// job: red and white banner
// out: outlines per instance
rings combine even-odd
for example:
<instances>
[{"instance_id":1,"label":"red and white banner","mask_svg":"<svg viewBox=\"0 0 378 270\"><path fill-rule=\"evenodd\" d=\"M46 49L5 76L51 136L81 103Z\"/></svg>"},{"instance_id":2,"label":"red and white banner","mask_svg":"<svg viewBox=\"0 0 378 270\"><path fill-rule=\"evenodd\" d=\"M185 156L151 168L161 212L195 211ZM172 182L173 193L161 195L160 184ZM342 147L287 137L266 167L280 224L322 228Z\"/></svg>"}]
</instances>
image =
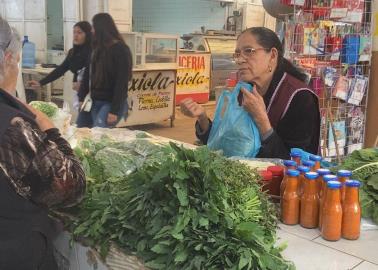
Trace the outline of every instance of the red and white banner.
<instances>
[{"instance_id":1,"label":"red and white banner","mask_svg":"<svg viewBox=\"0 0 378 270\"><path fill-rule=\"evenodd\" d=\"M211 60L211 55L208 53L192 53L180 52L179 59L179 69L177 73L176 94L176 102L177 106L184 98L191 98L195 101L199 103L204 103L209 100L210 88Z\"/></svg>"}]
</instances>

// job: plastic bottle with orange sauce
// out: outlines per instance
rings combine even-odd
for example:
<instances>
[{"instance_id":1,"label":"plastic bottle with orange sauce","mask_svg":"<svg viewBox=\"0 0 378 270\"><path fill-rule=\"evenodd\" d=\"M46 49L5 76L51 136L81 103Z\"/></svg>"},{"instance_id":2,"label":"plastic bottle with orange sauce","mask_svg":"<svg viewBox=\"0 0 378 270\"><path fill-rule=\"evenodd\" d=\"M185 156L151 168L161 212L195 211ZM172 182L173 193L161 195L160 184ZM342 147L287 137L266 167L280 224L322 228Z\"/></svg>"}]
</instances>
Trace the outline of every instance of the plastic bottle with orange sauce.
<instances>
[{"instance_id":1,"label":"plastic bottle with orange sauce","mask_svg":"<svg viewBox=\"0 0 378 270\"><path fill-rule=\"evenodd\" d=\"M317 155L310 155L309 159L314 162L315 162L314 169L315 172L322 167L321 166L322 157Z\"/></svg>"},{"instance_id":2,"label":"plastic bottle with orange sauce","mask_svg":"<svg viewBox=\"0 0 378 270\"><path fill-rule=\"evenodd\" d=\"M294 160L297 164L297 166L300 166L301 164L301 160L302 154L300 152L293 150L292 150L290 154L292 160Z\"/></svg>"},{"instance_id":3,"label":"plastic bottle with orange sauce","mask_svg":"<svg viewBox=\"0 0 378 270\"><path fill-rule=\"evenodd\" d=\"M297 163L293 160L284 160L283 162L283 166L284 165L286 170L291 169L295 170L297 167Z\"/></svg>"},{"instance_id":4,"label":"plastic bottle with orange sauce","mask_svg":"<svg viewBox=\"0 0 378 270\"><path fill-rule=\"evenodd\" d=\"M341 191L342 184L338 181L328 181L325 201L325 205L323 205L322 218L322 227L321 234L324 239L330 241L336 241L341 238L342 218Z\"/></svg>"},{"instance_id":5,"label":"plastic bottle with orange sauce","mask_svg":"<svg viewBox=\"0 0 378 270\"><path fill-rule=\"evenodd\" d=\"M348 170L339 170L337 174L339 181L343 184L341 190L341 202L345 201L344 200L345 194L345 185L344 185L347 180L349 180L352 175L352 172Z\"/></svg>"},{"instance_id":6,"label":"plastic bottle with orange sauce","mask_svg":"<svg viewBox=\"0 0 378 270\"><path fill-rule=\"evenodd\" d=\"M343 211L342 224L342 237L349 240L355 240L359 238L360 234L361 210L359 200L359 192L360 182L355 180L347 180L345 183L345 198L342 207Z\"/></svg>"},{"instance_id":7,"label":"plastic bottle with orange sauce","mask_svg":"<svg viewBox=\"0 0 378 270\"><path fill-rule=\"evenodd\" d=\"M297 163L293 160L285 160L283 163L285 167L285 175L281 183L280 190L280 198L282 198L283 193L285 189L287 177L286 172L290 169L291 169L295 170L297 167Z\"/></svg>"},{"instance_id":8,"label":"plastic bottle with orange sauce","mask_svg":"<svg viewBox=\"0 0 378 270\"><path fill-rule=\"evenodd\" d=\"M315 164L315 162L310 160L304 160L306 161L302 161L302 165L310 168L310 171L316 172L316 170L314 170Z\"/></svg>"},{"instance_id":9,"label":"plastic bottle with orange sauce","mask_svg":"<svg viewBox=\"0 0 378 270\"><path fill-rule=\"evenodd\" d=\"M297 170L300 172L298 188L298 193L300 197L302 196L303 192L303 184L305 180L305 173L310 172L310 168L302 165L300 166L298 166Z\"/></svg>"},{"instance_id":10,"label":"plastic bottle with orange sauce","mask_svg":"<svg viewBox=\"0 0 378 270\"><path fill-rule=\"evenodd\" d=\"M327 183L330 181L337 181L337 176L329 174L328 175L324 175L323 178L322 190L321 194L322 194L319 199L319 228L321 231L323 218L322 213L325 206L325 201L327 189Z\"/></svg>"},{"instance_id":11,"label":"plastic bottle with orange sauce","mask_svg":"<svg viewBox=\"0 0 378 270\"><path fill-rule=\"evenodd\" d=\"M305 228L315 228L318 226L319 212L319 197L317 187L317 183L318 173L314 172L306 172L305 175L303 195L301 196L300 205L300 225Z\"/></svg>"},{"instance_id":12,"label":"plastic bottle with orange sauce","mask_svg":"<svg viewBox=\"0 0 378 270\"><path fill-rule=\"evenodd\" d=\"M286 174L287 174L287 181L286 185L281 202L281 219L284 224L291 225L295 225L299 223L299 211L300 201L298 193L298 181L299 171L295 170L288 170Z\"/></svg>"},{"instance_id":13,"label":"plastic bottle with orange sauce","mask_svg":"<svg viewBox=\"0 0 378 270\"><path fill-rule=\"evenodd\" d=\"M323 176L326 175L331 174L330 170L329 169L321 168L316 171L318 173L318 177L317 182L318 188L319 198L322 196L324 187L323 185L324 181L323 180Z\"/></svg>"}]
</instances>

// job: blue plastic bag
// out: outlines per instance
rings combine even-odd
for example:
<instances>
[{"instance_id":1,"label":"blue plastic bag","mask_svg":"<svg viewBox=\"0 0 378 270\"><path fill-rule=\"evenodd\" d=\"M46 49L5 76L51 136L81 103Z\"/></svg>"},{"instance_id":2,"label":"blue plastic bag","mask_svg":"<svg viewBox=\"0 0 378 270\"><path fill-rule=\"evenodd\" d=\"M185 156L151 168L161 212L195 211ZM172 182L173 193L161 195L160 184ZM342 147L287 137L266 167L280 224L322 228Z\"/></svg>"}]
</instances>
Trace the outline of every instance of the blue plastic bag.
<instances>
[{"instance_id":1,"label":"blue plastic bag","mask_svg":"<svg viewBox=\"0 0 378 270\"><path fill-rule=\"evenodd\" d=\"M224 91L219 98L212 127L210 133L207 145L211 150L222 150L224 155L228 157L234 156L247 157L255 157L259 151L261 145L261 141L259 131L254 121L247 111L243 107L238 105L238 96L242 87L252 92L252 87L250 84L239 82L231 93L227 91Z\"/></svg>"}]
</instances>

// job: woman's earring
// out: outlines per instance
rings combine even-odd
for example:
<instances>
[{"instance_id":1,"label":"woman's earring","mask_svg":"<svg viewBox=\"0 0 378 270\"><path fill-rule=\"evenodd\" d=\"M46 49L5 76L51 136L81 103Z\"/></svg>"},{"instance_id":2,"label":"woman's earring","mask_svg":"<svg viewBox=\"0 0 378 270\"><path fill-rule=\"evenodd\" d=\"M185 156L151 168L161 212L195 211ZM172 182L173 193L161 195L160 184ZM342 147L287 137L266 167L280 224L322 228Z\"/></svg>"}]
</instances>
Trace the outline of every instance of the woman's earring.
<instances>
[{"instance_id":1,"label":"woman's earring","mask_svg":"<svg viewBox=\"0 0 378 270\"><path fill-rule=\"evenodd\" d=\"M273 67L269 66L269 72L272 72L272 68Z\"/></svg>"}]
</instances>

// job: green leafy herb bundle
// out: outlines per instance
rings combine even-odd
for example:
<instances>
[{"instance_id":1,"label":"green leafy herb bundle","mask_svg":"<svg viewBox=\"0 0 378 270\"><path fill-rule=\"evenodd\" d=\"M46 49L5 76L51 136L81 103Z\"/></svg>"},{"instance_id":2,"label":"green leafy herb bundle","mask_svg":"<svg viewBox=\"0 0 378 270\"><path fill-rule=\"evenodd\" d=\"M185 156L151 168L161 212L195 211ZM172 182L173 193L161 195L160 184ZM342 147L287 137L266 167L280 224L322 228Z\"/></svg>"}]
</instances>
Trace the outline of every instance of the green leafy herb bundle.
<instances>
[{"instance_id":1,"label":"green leafy herb bundle","mask_svg":"<svg viewBox=\"0 0 378 270\"><path fill-rule=\"evenodd\" d=\"M33 101L29 103L32 107L42 112L48 116L49 118L53 118L57 113L58 111L58 107L55 103L49 102L37 101Z\"/></svg>"},{"instance_id":2,"label":"green leafy herb bundle","mask_svg":"<svg viewBox=\"0 0 378 270\"><path fill-rule=\"evenodd\" d=\"M373 221L378 224L378 149L373 149L364 149L355 151L344 160L338 169L345 169L353 171L353 178L362 181L362 186L360 192L360 202L362 210L362 216L365 217L372 218Z\"/></svg>"},{"instance_id":3,"label":"green leafy herb bundle","mask_svg":"<svg viewBox=\"0 0 378 270\"><path fill-rule=\"evenodd\" d=\"M280 253L283 249L275 245L277 220L274 206L269 202L265 194L260 191L257 174L241 163L227 159L209 150L205 147L194 150L189 150L173 144L169 146L156 148L143 157L142 165L136 165L136 170L125 176L109 176L106 169L106 164L97 165L96 154L106 148L105 144L92 144L87 142L86 146L77 149L77 153L86 165L86 170L91 181L85 199L74 211L77 218L72 225L75 236L90 239L93 245L100 246L102 254L105 256L111 242L141 258L147 267L156 269L294 269L293 265L283 259ZM129 149L131 147L118 145L118 149Z\"/></svg>"}]
</instances>

